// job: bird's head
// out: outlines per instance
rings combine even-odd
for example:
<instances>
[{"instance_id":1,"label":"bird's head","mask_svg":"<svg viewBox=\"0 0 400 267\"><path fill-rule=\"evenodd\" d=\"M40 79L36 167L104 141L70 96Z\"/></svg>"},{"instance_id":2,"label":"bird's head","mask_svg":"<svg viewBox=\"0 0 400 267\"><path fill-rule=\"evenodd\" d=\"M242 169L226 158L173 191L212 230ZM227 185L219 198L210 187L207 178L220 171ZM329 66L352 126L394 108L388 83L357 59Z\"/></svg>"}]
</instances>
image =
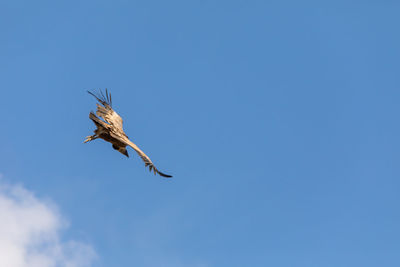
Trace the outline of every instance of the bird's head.
<instances>
[{"instance_id":1,"label":"bird's head","mask_svg":"<svg viewBox=\"0 0 400 267\"><path fill-rule=\"evenodd\" d=\"M126 148L125 147L122 153L123 154L127 157L129 158L129 156L128 152Z\"/></svg>"},{"instance_id":2,"label":"bird's head","mask_svg":"<svg viewBox=\"0 0 400 267\"><path fill-rule=\"evenodd\" d=\"M120 147L119 150L119 152L123 154L124 155L129 158L129 155L127 150L126 147Z\"/></svg>"}]
</instances>

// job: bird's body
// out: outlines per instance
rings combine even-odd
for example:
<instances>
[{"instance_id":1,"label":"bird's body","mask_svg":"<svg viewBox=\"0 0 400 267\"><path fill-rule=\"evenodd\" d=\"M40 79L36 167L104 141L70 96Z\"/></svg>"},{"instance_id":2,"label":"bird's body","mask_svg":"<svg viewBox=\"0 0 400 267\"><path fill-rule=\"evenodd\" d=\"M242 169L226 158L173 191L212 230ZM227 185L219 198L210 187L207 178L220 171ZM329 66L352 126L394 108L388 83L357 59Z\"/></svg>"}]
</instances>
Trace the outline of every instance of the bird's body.
<instances>
[{"instance_id":1,"label":"bird's body","mask_svg":"<svg viewBox=\"0 0 400 267\"><path fill-rule=\"evenodd\" d=\"M97 128L94 132L97 137L111 143L114 149L117 150L126 156L129 157L129 155L126 149L127 145L118 138L118 136L126 136L124 132L119 130L120 129L115 129L110 125L106 123L100 119L93 113L92 112L89 114L89 118L94 122L97 127ZM89 136L87 140L85 140L85 144L88 141L94 140L93 136Z\"/></svg>"},{"instance_id":2,"label":"bird's body","mask_svg":"<svg viewBox=\"0 0 400 267\"><path fill-rule=\"evenodd\" d=\"M97 128L94 132L95 134L87 137L84 143L99 138L111 143L114 149L117 150L125 156L129 157L126 147L129 146L135 150L145 163L146 168L148 165L151 172L152 169L156 175L156 173L164 177L173 177L157 170L152 162L149 157L134 144L134 143L130 141L128 137L123 130L123 122L121 117L111 107L112 103L111 96L106 89L106 96L102 92L97 96L89 91L88 93L94 96L102 105L97 104L97 110L96 112L97 116L92 112L90 112L89 117L95 124ZM101 117L104 121L100 119Z\"/></svg>"}]
</instances>

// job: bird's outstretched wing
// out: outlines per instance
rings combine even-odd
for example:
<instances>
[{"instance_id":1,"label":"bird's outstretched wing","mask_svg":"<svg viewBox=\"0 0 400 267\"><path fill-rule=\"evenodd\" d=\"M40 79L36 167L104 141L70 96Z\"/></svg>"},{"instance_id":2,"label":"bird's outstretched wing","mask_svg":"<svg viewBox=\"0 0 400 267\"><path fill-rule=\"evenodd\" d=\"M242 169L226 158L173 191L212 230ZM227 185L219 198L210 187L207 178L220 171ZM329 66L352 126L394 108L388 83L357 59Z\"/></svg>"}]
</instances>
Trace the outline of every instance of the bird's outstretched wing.
<instances>
[{"instance_id":1,"label":"bird's outstretched wing","mask_svg":"<svg viewBox=\"0 0 400 267\"><path fill-rule=\"evenodd\" d=\"M89 91L87 92L96 98L102 105L97 104L97 109L96 114L100 117L102 118L108 123L122 131L123 131L123 121L119 114L115 112L112 108L112 100L111 95L106 88L105 96L101 90L97 95Z\"/></svg>"},{"instance_id":2,"label":"bird's outstretched wing","mask_svg":"<svg viewBox=\"0 0 400 267\"><path fill-rule=\"evenodd\" d=\"M144 162L146 167L148 166L150 171L154 170L154 174L157 174L157 172L160 176L168 178L173 177L170 175L168 175L161 172L157 170L157 169L152 162L148 156L141 150L140 150L138 146L137 146L126 137L124 135L123 137L119 137L119 140L126 144L128 146L132 147L142 159Z\"/></svg>"}]
</instances>

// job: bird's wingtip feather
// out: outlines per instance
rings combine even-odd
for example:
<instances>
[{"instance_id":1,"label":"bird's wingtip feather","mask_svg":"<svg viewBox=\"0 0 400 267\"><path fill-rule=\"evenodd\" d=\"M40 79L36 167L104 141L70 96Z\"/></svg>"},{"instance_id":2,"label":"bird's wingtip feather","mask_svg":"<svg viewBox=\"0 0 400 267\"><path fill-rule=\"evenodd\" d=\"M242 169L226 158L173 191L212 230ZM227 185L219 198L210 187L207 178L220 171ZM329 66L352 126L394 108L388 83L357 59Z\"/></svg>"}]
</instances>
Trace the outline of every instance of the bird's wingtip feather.
<instances>
[{"instance_id":1,"label":"bird's wingtip feather","mask_svg":"<svg viewBox=\"0 0 400 267\"><path fill-rule=\"evenodd\" d=\"M172 175L168 175L158 171L158 174L163 177L168 178L172 178L173 176Z\"/></svg>"}]
</instances>

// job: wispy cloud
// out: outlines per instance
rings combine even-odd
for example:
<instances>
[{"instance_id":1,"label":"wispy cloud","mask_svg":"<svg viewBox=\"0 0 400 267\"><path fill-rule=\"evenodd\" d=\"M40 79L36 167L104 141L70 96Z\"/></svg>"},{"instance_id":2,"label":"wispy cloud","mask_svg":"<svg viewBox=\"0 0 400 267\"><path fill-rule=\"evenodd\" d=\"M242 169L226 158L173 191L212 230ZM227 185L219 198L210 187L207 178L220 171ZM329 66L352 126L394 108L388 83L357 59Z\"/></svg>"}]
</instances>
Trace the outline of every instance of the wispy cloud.
<instances>
[{"instance_id":1,"label":"wispy cloud","mask_svg":"<svg viewBox=\"0 0 400 267\"><path fill-rule=\"evenodd\" d=\"M65 242L61 240L61 231L66 225L62 218L54 206L44 201L40 200L31 192L19 185L12 185L4 183L0 176L0 266L15 267L83 267L91 266L96 256L94 251L91 246L78 241L69 241Z\"/></svg>"}]
</instances>

